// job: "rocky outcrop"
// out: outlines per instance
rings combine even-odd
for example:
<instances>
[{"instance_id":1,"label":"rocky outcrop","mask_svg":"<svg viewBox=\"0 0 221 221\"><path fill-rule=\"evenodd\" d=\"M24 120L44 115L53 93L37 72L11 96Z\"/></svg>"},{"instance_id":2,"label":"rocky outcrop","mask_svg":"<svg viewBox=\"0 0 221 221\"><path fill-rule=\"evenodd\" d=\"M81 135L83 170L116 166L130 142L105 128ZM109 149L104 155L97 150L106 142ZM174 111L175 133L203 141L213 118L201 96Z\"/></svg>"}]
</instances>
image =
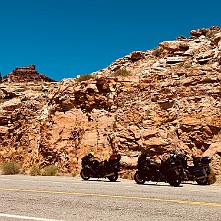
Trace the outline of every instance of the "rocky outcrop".
<instances>
[{"instance_id":1,"label":"rocky outcrop","mask_svg":"<svg viewBox=\"0 0 221 221\"><path fill-rule=\"evenodd\" d=\"M0 162L10 158L22 162L22 167L26 171L34 165L41 167L52 164L56 164L62 173L79 172L81 159L88 151L93 150L98 158L103 159L110 153L116 151L122 155L123 170L133 170L136 165L138 155L143 151L156 160L174 150L181 152L186 152L190 160L193 155L202 156L207 155L213 158L212 165L217 174L221 174L221 154L220 150L221 134L221 97L220 36L221 31L217 26L207 29L191 31L190 38L180 37L173 41L168 41L160 43L158 48L144 52L134 52L114 62L108 67L92 74L93 79L79 83L76 79L65 79L60 82L22 83L1 83L0 90ZM112 77L114 72L122 68L128 70L128 76L122 76Z\"/></svg>"},{"instance_id":2,"label":"rocky outcrop","mask_svg":"<svg viewBox=\"0 0 221 221\"><path fill-rule=\"evenodd\" d=\"M35 65L29 65L31 66L22 67L18 67L9 74L7 75L3 78L3 82L14 83L31 82L53 82L55 81L49 78L45 75L39 74L37 70L35 69Z\"/></svg>"}]
</instances>

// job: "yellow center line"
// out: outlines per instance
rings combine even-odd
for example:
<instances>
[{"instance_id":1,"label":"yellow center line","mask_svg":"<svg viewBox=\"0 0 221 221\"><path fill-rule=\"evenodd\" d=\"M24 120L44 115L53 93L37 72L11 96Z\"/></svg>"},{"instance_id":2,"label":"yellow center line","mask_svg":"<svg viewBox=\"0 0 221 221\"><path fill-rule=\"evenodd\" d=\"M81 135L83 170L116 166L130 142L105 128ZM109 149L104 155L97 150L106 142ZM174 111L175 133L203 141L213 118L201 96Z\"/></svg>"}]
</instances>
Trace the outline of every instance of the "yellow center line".
<instances>
[{"instance_id":1,"label":"yellow center line","mask_svg":"<svg viewBox=\"0 0 221 221\"><path fill-rule=\"evenodd\" d=\"M221 207L221 203L205 202L194 201L190 201L175 199L169 199L157 198L145 197L127 196L119 195L101 194L92 193L74 192L70 192L56 191L42 190L24 189L5 188L0 188L0 191L12 191L21 192L40 193L54 194L73 195L85 196L98 197L116 198L127 199L141 200L152 201L167 202L183 204L194 205L208 206L217 207Z\"/></svg>"}]
</instances>

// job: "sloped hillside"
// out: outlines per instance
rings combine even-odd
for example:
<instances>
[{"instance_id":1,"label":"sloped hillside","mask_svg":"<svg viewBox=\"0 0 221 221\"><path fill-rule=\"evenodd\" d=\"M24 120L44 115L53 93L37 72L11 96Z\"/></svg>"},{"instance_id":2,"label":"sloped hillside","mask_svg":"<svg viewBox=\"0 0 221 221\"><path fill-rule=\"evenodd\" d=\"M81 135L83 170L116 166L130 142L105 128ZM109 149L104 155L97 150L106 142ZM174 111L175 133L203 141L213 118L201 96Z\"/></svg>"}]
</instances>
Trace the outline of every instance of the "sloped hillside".
<instances>
[{"instance_id":1,"label":"sloped hillside","mask_svg":"<svg viewBox=\"0 0 221 221\"><path fill-rule=\"evenodd\" d=\"M100 159L104 159L107 154L117 150L122 156L122 162L125 169L133 169L136 164L137 158L141 151L145 151L153 158L157 159L175 149L181 152L187 152L189 157L193 155L205 155L213 157L212 164L217 174L221 174L221 87L220 83L221 77L221 29L217 27L212 27L207 29L193 30L189 38L179 37L173 41L166 41L159 44L158 48L144 52L134 52L112 63L109 67L91 74L91 79L86 81L79 81L79 79L65 79L60 82L26 82L14 83L4 82L0 84L0 162L9 159L14 159L21 162L25 172L34 165L42 167L55 163L63 173L80 172L80 158L92 149Z\"/></svg>"}]
</instances>

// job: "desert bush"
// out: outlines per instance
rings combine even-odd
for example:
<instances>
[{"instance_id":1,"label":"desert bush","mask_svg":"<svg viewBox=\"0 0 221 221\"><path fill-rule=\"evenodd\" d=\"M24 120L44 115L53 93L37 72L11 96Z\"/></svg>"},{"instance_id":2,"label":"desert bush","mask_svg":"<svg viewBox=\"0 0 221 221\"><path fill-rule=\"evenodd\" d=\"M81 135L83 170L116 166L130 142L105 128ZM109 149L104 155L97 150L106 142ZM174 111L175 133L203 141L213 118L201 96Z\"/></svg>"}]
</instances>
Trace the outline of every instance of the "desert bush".
<instances>
[{"instance_id":1,"label":"desert bush","mask_svg":"<svg viewBox=\"0 0 221 221\"><path fill-rule=\"evenodd\" d=\"M30 170L29 174L32 176L36 176L41 175L41 172L39 167L35 166L33 166Z\"/></svg>"},{"instance_id":2,"label":"desert bush","mask_svg":"<svg viewBox=\"0 0 221 221\"><path fill-rule=\"evenodd\" d=\"M77 172L73 172L71 173L72 177L76 177L78 175Z\"/></svg>"},{"instance_id":3,"label":"desert bush","mask_svg":"<svg viewBox=\"0 0 221 221\"><path fill-rule=\"evenodd\" d=\"M0 99L0 103L6 102L5 101L5 99Z\"/></svg>"},{"instance_id":4,"label":"desert bush","mask_svg":"<svg viewBox=\"0 0 221 221\"><path fill-rule=\"evenodd\" d=\"M94 79L93 75L89 74L84 74L86 75L82 75L79 77L77 79L78 82L86 81L90 79Z\"/></svg>"},{"instance_id":5,"label":"desert bush","mask_svg":"<svg viewBox=\"0 0 221 221\"><path fill-rule=\"evenodd\" d=\"M132 73L125 68L121 68L115 71L111 74L112 77L125 76L130 76L131 74Z\"/></svg>"},{"instance_id":6,"label":"desert bush","mask_svg":"<svg viewBox=\"0 0 221 221\"><path fill-rule=\"evenodd\" d=\"M157 57L158 57L163 53L164 49L162 47L158 47L160 48L157 48L152 51L152 55L156 56Z\"/></svg>"},{"instance_id":7,"label":"desert bush","mask_svg":"<svg viewBox=\"0 0 221 221\"><path fill-rule=\"evenodd\" d=\"M208 184L214 184L216 181L216 177L215 172L212 168L210 172L210 174L208 176Z\"/></svg>"},{"instance_id":8,"label":"desert bush","mask_svg":"<svg viewBox=\"0 0 221 221\"><path fill-rule=\"evenodd\" d=\"M129 179L129 174L124 174L120 177L123 179Z\"/></svg>"},{"instance_id":9,"label":"desert bush","mask_svg":"<svg viewBox=\"0 0 221 221\"><path fill-rule=\"evenodd\" d=\"M130 171L127 171L127 172L121 175L122 180L123 179L127 179L132 180L134 179L134 172Z\"/></svg>"},{"instance_id":10,"label":"desert bush","mask_svg":"<svg viewBox=\"0 0 221 221\"><path fill-rule=\"evenodd\" d=\"M58 170L56 166L54 165L51 165L47 166L43 169L41 174L44 176L55 176L57 174Z\"/></svg>"},{"instance_id":11,"label":"desert bush","mask_svg":"<svg viewBox=\"0 0 221 221\"><path fill-rule=\"evenodd\" d=\"M20 170L20 165L17 163L13 161L7 161L3 163L2 166L2 174L7 175L9 175L18 174Z\"/></svg>"}]
</instances>

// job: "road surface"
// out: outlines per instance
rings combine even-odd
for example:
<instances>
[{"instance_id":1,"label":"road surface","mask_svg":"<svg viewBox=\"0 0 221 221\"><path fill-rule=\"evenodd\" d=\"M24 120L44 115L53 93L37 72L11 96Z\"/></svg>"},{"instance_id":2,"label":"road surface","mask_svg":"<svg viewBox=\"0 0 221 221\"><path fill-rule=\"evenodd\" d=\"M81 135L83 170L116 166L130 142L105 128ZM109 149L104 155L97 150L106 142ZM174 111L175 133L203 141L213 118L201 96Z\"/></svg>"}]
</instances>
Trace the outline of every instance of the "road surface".
<instances>
[{"instance_id":1,"label":"road surface","mask_svg":"<svg viewBox=\"0 0 221 221\"><path fill-rule=\"evenodd\" d=\"M19 175L0 175L0 220L9 221L29 220L50 221L72 221L77 220L84 221L88 220L135 221L140 221L144 220L153 221L209 221L221 221L221 185L201 186L195 183L183 184L179 187L172 187L165 183L156 183L152 182L141 185L136 184L134 180L126 180L120 179L116 182L110 182L104 179L92 179L88 181L82 181L80 177L54 176L56 177L36 176L38 177Z\"/></svg>"}]
</instances>

